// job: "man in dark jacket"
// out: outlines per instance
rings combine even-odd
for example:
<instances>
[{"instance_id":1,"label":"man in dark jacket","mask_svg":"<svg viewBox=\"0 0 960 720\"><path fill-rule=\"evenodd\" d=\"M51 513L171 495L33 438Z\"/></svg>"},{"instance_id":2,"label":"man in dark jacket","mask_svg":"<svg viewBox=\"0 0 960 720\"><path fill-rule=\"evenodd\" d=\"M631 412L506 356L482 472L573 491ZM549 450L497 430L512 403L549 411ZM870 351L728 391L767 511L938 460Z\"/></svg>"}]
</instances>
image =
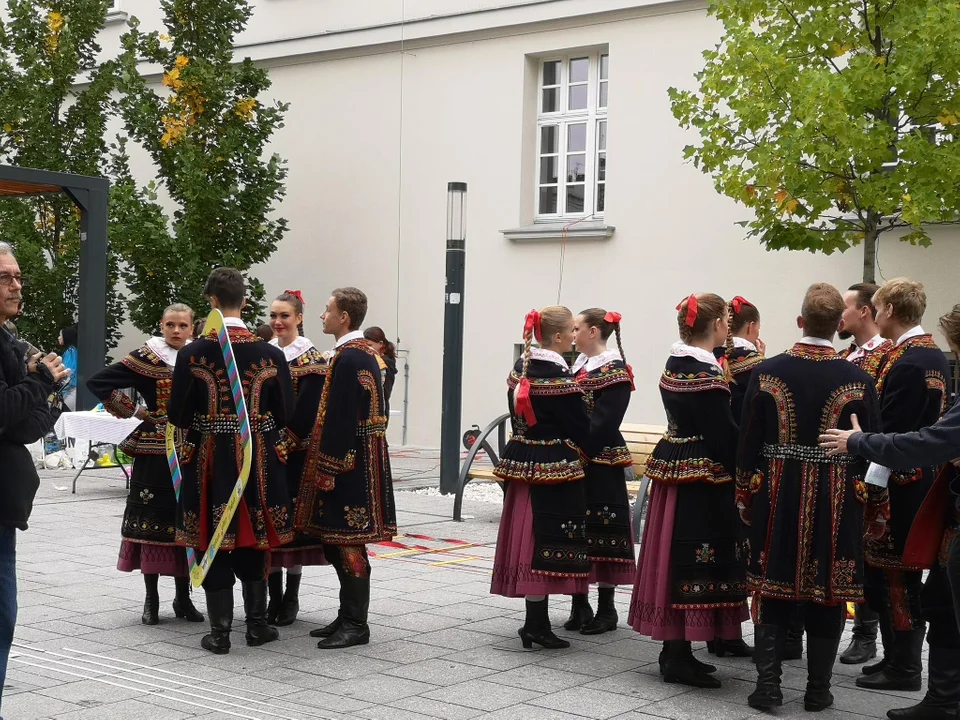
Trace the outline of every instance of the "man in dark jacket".
<instances>
[{"instance_id":1,"label":"man in dark jacket","mask_svg":"<svg viewBox=\"0 0 960 720\"><path fill-rule=\"evenodd\" d=\"M68 372L57 354L33 355L25 365L23 358L23 348L4 327L0 327L0 696L5 678L8 658L13 638L17 609L15 535L17 529L26 530L39 480L32 456L25 446L40 439L52 428L53 420L47 399L57 382L67 376ZM15 316L21 303L22 277L11 247L5 243L0 243L0 325Z\"/></svg>"}]
</instances>

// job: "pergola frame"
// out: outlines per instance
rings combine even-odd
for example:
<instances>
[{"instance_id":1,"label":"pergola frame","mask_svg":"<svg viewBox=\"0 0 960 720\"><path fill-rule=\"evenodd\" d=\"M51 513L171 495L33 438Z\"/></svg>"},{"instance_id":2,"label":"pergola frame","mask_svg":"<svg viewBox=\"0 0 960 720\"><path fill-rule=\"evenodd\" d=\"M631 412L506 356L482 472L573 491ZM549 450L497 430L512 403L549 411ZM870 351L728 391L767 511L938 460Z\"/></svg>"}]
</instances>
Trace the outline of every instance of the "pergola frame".
<instances>
[{"instance_id":1,"label":"pergola frame","mask_svg":"<svg viewBox=\"0 0 960 720\"><path fill-rule=\"evenodd\" d=\"M106 325L107 239L109 182L106 178L85 176L12 166L0 165L0 197L24 197L43 194L62 193L68 196L80 212L80 255L78 301L79 305L77 410L91 409L98 403L86 386L87 379L103 366L106 354ZM18 238L3 238L15 246Z\"/></svg>"}]
</instances>

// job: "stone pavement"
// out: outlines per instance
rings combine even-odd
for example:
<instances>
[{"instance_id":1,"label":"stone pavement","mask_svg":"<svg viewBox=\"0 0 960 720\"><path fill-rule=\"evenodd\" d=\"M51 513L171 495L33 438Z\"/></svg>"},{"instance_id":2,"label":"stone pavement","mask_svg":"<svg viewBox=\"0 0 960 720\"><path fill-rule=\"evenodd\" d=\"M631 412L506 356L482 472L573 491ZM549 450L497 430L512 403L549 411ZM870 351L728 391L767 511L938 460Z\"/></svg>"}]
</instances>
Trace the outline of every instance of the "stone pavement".
<instances>
[{"instance_id":1,"label":"stone pavement","mask_svg":"<svg viewBox=\"0 0 960 720\"><path fill-rule=\"evenodd\" d=\"M151 628L140 625L143 596L141 577L115 571L125 490L119 470L99 470L81 475L78 496L69 494L69 472L45 471L30 530L19 535L20 617L3 702L5 720L162 720L246 718L264 720L364 719L369 720L470 719L521 720L592 718L739 720L758 714L745 704L755 674L747 660L714 660L725 687L715 692L664 684L656 671L659 646L624 628L630 589L618 592L621 629L596 638L571 635L572 647L564 651L523 651L516 633L523 619L523 602L489 595L488 590L500 505L467 500L463 511L472 518L461 524L450 522L452 498L406 492L416 487L436 485L438 453L403 450L394 453L401 536L393 546L373 546L372 644L339 652L320 652L307 632L333 619L338 603L338 579L329 567L304 569L300 621L281 630L281 641L259 648L245 647L239 586L232 652L216 657L198 647L206 626L173 619L173 583L161 580L161 625ZM837 665L836 707L817 716L822 719L882 717L888 708L916 703L921 694L884 694L861 691L853 683L858 669ZM785 706L775 715L782 718L802 717L803 662L790 662L785 670ZM566 599L555 598L551 612L555 626L565 620ZM196 593L195 602L204 611L203 593Z\"/></svg>"}]
</instances>

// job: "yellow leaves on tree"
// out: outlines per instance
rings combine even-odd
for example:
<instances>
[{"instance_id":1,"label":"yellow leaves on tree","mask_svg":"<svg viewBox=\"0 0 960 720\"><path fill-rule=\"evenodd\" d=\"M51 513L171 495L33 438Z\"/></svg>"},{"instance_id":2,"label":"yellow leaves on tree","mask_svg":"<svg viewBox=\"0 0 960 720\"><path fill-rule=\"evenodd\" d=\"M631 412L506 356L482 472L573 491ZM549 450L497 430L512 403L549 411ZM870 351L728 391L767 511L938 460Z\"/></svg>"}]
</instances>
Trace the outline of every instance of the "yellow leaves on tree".
<instances>
[{"instance_id":1,"label":"yellow leaves on tree","mask_svg":"<svg viewBox=\"0 0 960 720\"><path fill-rule=\"evenodd\" d=\"M252 118L257 105L257 101L251 97L247 97L237 102L234 108L235 114L245 122L249 122Z\"/></svg>"},{"instance_id":2,"label":"yellow leaves on tree","mask_svg":"<svg viewBox=\"0 0 960 720\"><path fill-rule=\"evenodd\" d=\"M938 115L937 119L943 126L948 127L957 124L960 120L960 112L944 109L940 115Z\"/></svg>"},{"instance_id":3,"label":"yellow leaves on tree","mask_svg":"<svg viewBox=\"0 0 960 720\"><path fill-rule=\"evenodd\" d=\"M195 124L197 116L203 113L205 106L205 99L198 85L183 78L180 74L190 65L190 58L180 54L175 60L173 67L163 75L162 84L173 91L168 100L172 113L162 117L164 132L161 138L161 145L168 148L185 137L189 126Z\"/></svg>"},{"instance_id":4,"label":"yellow leaves on tree","mask_svg":"<svg viewBox=\"0 0 960 720\"><path fill-rule=\"evenodd\" d=\"M48 34L46 38L46 45L48 53L53 54L58 50L60 41L61 34L65 25L65 19L62 13L52 10L47 15L46 23L48 30Z\"/></svg>"},{"instance_id":5,"label":"yellow leaves on tree","mask_svg":"<svg viewBox=\"0 0 960 720\"><path fill-rule=\"evenodd\" d=\"M781 213L785 215L791 215L795 213L799 205L798 201L791 196L786 190L780 189L775 195L776 202Z\"/></svg>"}]
</instances>

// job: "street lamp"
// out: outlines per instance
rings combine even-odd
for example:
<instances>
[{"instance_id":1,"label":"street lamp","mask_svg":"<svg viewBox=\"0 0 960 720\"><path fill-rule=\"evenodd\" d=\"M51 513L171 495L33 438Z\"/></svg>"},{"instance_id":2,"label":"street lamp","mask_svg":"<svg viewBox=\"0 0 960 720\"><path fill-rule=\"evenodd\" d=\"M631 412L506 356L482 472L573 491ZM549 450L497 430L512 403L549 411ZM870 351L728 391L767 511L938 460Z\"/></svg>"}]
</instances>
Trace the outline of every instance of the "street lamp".
<instances>
[{"instance_id":1,"label":"street lamp","mask_svg":"<svg viewBox=\"0 0 960 720\"><path fill-rule=\"evenodd\" d=\"M443 495L456 492L459 473L462 395L465 259L466 215L467 184L462 182L448 182L446 240L446 269L442 393L440 484L440 490Z\"/></svg>"}]
</instances>

